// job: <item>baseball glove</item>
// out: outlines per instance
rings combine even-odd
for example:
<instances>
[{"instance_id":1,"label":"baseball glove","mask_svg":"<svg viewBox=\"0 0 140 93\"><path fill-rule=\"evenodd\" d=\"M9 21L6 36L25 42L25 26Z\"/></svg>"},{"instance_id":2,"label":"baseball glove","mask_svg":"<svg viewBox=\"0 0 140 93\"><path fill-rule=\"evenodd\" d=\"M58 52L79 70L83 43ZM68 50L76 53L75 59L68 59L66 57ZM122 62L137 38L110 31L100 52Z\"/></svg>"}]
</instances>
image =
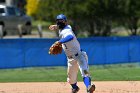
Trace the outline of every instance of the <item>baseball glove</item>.
<instances>
[{"instance_id":1,"label":"baseball glove","mask_svg":"<svg viewBox=\"0 0 140 93\"><path fill-rule=\"evenodd\" d=\"M55 55L63 53L62 52L62 44L60 42L56 41L50 48L49 50L49 54Z\"/></svg>"}]
</instances>

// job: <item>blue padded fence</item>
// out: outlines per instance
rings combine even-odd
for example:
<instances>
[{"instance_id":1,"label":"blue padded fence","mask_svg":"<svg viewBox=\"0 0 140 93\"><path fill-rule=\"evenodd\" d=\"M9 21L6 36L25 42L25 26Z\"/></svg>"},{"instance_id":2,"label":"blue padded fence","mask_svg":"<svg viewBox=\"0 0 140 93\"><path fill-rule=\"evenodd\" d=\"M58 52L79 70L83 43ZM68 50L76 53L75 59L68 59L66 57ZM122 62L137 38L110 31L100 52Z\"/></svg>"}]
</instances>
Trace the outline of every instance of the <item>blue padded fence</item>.
<instances>
[{"instance_id":1,"label":"blue padded fence","mask_svg":"<svg viewBox=\"0 0 140 93\"><path fill-rule=\"evenodd\" d=\"M66 66L67 64L67 60L65 55L64 52L60 55L49 55L48 52L49 47L58 39L50 39L44 38L42 39L0 39L0 68L13 68L24 67L43 66ZM111 64L121 63L140 62L140 37L136 36L137 37L100 37L88 38L84 38L78 39L81 45L81 48L85 51L87 52L89 59L89 65Z\"/></svg>"}]
</instances>

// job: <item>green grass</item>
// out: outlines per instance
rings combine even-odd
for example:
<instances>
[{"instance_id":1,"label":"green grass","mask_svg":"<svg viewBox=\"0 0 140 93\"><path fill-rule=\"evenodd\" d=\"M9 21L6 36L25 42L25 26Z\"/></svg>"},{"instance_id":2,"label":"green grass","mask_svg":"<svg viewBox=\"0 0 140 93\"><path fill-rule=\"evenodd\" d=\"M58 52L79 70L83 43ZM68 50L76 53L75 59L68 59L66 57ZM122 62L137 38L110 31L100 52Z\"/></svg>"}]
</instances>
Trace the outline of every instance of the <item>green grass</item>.
<instances>
[{"instance_id":1,"label":"green grass","mask_svg":"<svg viewBox=\"0 0 140 93\"><path fill-rule=\"evenodd\" d=\"M1 69L0 72L0 82L56 82L54 81L61 82L65 82L67 77L66 75L67 73L67 68L65 67L33 67L35 68L31 68L13 69ZM90 66L90 72L93 81L117 81L121 80L126 81L132 81L134 80L139 81L140 79L140 65L138 64L130 65L132 64L127 64L123 65L119 64L120 65L113 65L95 66ZM82 81L82 79L80 73L78 73L78 81Z\"/></svg>"},{"instance_id":2,"label":"green grass","mask_svg":"<svg viewBox=\"0 0 140 93\"><path fill-rule=\"evenodd\" d=\"M66 72L64 68L56 67L58 68L48 68L42 67L44 68L30 68L18 69L14 69L0 70L1 75L0 78L0 82L31 82L35 81L33 82L37 81L35 82L51 81L65 81L62 79L66 78ZM64 78L61 78L62 77Z\"/></svg>"},{"instance_id":3,"label":"green grass","mask_svg":"<svg viewBox=\"0 0 140 93\"><path fill-rule=\"evenodd\" d=\"M120 66L116 67L118 66L114 67L116 66L109 67L111 66L106 66L106 67L99 69L95 69L93 68L90 70L95 72L91 73L93 75L94 79L94 80L98 81L102 81L100 80L105 81L109 81L107 80L114 81L123 80L127 81L132 80L140 80L140 73L139 75L140 71L140 67L128 67L130 66L126 67L123 66L119 67Z\"/></svg>"}]
</instances>

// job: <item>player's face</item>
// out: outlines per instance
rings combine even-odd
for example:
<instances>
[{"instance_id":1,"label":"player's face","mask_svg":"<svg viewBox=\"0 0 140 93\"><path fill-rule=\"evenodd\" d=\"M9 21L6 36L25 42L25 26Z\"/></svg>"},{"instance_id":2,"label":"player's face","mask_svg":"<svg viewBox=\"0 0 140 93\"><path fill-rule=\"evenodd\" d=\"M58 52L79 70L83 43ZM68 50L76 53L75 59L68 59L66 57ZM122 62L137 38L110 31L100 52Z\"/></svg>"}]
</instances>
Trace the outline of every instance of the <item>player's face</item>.
<instances>
[{"instance_id":1,"label":"player's face","mask_svg":"<svg viewBox=\"0 0 140 93\"><path fill-rule=\"evenodd\" d=\"M57 22L55 23L65 23L65 20L59 19L55 21Z\"/></svg>"},{"instance_id":2,"label":"player's face","mask_svg":"<svg viewBox=\"0 0 140 93\"><path fill-rule=\"evenodd\" d=\"M57 20L56 19L56 23L59 28L59 29L63 29L66 25L66 21L61 19Z\"/></svg>"}]
</instances>

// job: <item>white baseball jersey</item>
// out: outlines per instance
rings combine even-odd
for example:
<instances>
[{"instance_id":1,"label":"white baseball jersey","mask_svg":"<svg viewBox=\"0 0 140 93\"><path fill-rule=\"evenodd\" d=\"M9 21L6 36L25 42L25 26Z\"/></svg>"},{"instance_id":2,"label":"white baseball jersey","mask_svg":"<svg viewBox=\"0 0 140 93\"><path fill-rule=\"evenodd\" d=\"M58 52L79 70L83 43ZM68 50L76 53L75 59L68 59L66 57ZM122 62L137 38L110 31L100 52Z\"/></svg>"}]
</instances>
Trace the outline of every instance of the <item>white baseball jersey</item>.
<instances>
[{"instance_id":1,"label":"white baseball jersey","mask_svg":"<svg viewBox=\"0 0 140 93\"><path fill-rule=\"evenodd\" d=\"M71 26L69 25L67 25L64 29L60 30L59 31L59 36L60 38L64 38L69 35L72 35L74 38L70 41L62 44L63 49L65 52L67 56L71 56L74 55L79 52L81 48L80 49L80 45L75 35L72 30Z\"/></svg>"}]
</instances>

